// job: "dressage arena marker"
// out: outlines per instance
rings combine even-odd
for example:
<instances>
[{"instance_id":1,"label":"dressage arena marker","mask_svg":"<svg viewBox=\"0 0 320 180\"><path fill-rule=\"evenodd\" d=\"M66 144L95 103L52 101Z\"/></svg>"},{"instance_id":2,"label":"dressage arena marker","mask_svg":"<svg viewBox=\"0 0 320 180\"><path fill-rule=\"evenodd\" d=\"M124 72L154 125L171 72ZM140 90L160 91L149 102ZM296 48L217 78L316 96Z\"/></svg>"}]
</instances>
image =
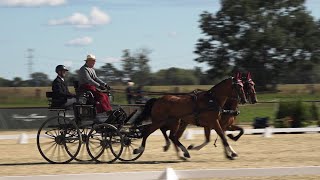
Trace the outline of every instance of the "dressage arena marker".
<instances>
[{"instance_id":1,"label":"dressage arena marker","mask_svg":"<svg viewBox=\"0 0 320 180\"><path fill-rule=\"evenodd\" d=\"M26 133L22 133L18 138L18 144L28 144L28 140L29 138L27 134Z\"/></svg>"},{"instance_id":2,"label":"dressage arena marker","mask_svg":"<svg viewBox=\"0 0 320 180\"><path fill-rule=\"evenodd\" d=\"M161 180L177 180L179 179L174 170L172 169L174 168L166 168L164 172L162 174L158 179Z\"/></svg>"},{"instance_id":3,"label":"dressage arena marker","mask_svg":"<svg viewBox=\"0 0 320 180\"><path fill-rule=\"evenodd\" d=\"M183 138L186 140L192 140L193 138L193 131L189 129L187 129L184 134Z\"/></svg>"},{"instance_id":4,"label":"dressage arena marker","mask_svg":"<svg viewBox=\"0 0 320 180\"><path fill-rule=\"evenodd\" d=\"M186 179L209 178L219 178L242 177L252 177L271 176L275 176L314 175L320 175L320 166L304 166L302 167L283 167L261 168L244 168L222 169L209 169L187 170L173 170L172 168L168 168L164 171L155 171L133 172L104 173L80 174L74 174L52 175L28 176L6 176L0 177L0 180L4 179L9 180L44 180L42 179L51 180L63 179L66 180L85 180L89 179L102 180L108 179L109 180L127 180L129 176L131 180L148 180L152 179L157 180L171 180Z\"/></svg>"},{"instance_id":5,"label":"dressage arena marker","mask_svg":"<svg viewBox=\"0 0 320 180\"><path fill-rule=\"evenodd\" d=\"M265 128L264 137L268 138L272 137L272 129L269 127L267 127Z\"/></svg>"}]
</instances>

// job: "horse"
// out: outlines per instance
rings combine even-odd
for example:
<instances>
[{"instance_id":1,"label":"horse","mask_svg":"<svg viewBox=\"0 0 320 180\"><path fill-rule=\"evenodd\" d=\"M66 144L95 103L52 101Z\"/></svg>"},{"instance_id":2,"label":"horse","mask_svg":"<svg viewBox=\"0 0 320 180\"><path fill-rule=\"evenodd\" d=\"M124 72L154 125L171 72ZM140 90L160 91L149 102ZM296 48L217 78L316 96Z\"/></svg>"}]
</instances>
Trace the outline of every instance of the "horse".
<instances>
[{"instance_id":1,"label":"horse","mask_svg":"<svg viewBox=\"0 0 320 180\"><path fill-rule=\"evenodd\" d=\"M221 117L219 120L219 122L221 126L224 131L234 131L239 130L239 135L235 136L231 134L226 135L231 139L235 141L236 141L243 135L244 131L242 127L233 124L236 122L236 116L241 112L237 111L238 105L238 100L234 99L228 99L225 104L223 108L224 109L222 113ZM252 79L251 77L251 73L249 71L242 79L244 86L244 91L246 95L246 97L249 101L251 104L255 104L257 102L256 93L254 86L255 84ZM210 129L204 128L206 140L204 143L198 146L194 147L194 145L191 145L187 148L190 150L199 150L210 142ZM160 128L160 129L165 139L166 143L167 144L163 147L165 152L166 151L168 150L170 146L170 141L166 133L168 129L167 127ZM185 130L187 126L187 124L182 124L179 126L178 135L177 133L178 138L180 138ZM177 153L178 155L178 148L175 146ZM214 142L216 143L217 138Z\"/></svg>"},{"instance_id":2,"label":"horse","mask_svg":"<svg viewBox=\"0 0 320 180\"><path fill-rule=\"evenodd\" d=\"M169 137L173 143L183 151L185 158L190 158L190 155L187 149L182 145L177 136L180 124L193 124L215 130L222 140L224 147L225 156L229 159L234 159L237 155L237 154L228 143L223 130L220 125L219 121L222 110L222 108L228 99L236 99L240 98L241 103L246 103L247 101L243 88L243 84L239 72L234 78L232 77L222 81L207 91L200 92L196 96L184 95L166 95L156 99L150 99L146 104L144 109L137 119L137 122L142 121L150 117L152 122L145 130L143 133L143 139L140 147L134 150L134 155L144 151L148 136L156 130L162 127L167 127L171 132Z\"/></svg>"},{"instance_id":3,"label":"horse","mask_svg":"<svg viewBox=\"0 0 320 180\"><path fill-rule=\"evenodd\" d=\"M221 126L224 131L239 131L239 134L235 136L233 134L229 134L227 135L231 140L236 141L242 136L244 132L243 128L234 124L236 121L236 117L241 112L237 111L238 107L238 101L233 99L228 99L224 107L223 108L225 109L222 114L221 118L219 121ZM253 104L257 103L257 101L256 92L254 87L255 83L253 81L251 77L251 73L249 71L242 79L244 87L243 88L249 103ZM210 135L208 135L208 131L211 131L208 129L204 129L205 133L206 141L202 144L198 146L195 147L192 145L189 146L188 149L197 150L199 150L210 142ZM183 134L179 134L180 137Z\"/></svg>"}]
</instances>

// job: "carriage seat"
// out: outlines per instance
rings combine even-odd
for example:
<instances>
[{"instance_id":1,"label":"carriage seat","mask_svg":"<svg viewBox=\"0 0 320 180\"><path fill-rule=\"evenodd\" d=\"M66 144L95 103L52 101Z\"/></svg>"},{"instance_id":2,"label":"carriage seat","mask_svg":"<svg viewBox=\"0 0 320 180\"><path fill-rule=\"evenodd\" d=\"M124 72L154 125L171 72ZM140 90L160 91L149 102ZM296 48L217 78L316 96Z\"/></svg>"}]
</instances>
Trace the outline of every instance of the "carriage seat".
<instances>
[{"instance_id":1,"label":"carriage seat","mask_svg":"<svg viewBox=\"0 0 320 180\"><path fill-rule=\"evenodd\" d=\"M57 106L53 106L53 98L52 100L53 96L53 92L46 92L46 96L48 101L48 107L49 105L48 109L52 111L65 111L69 109L68 107Z\"/></svg>"},{"instance_id":2,"label":"carriage seat","mask_svg":"<svg viewBox=\"0 0 320 180\"><path fill-rule=\"evenodd\" d=\"M96 102L93 95L91 91L81 88L79 84L79 81L73 81L73 85L76 93L76 95L80 101L81 99L81 97L87 97L85 98L89 101L85 104L95 104L100 102ZM107 93L109 98L109 100L111 103L114 99L112 95L109 91L103 93Z\"/></svg>"}]
</instances>

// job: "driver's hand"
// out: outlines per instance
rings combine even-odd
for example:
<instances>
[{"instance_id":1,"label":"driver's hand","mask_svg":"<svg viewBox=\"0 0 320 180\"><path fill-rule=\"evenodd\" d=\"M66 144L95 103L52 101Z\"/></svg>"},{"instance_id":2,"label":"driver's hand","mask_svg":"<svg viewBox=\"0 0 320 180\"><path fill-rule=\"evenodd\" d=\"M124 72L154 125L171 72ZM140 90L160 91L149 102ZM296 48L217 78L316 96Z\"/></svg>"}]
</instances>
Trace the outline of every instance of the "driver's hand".
<instances>
[{"instance_id":1,"label":"driver's hand","mask_svg":"<svg viewBox=\"0 0 320 180\"><path fill-rule=\"evenodd\" d=\"M103 86L99 86L98 88L102 90L105 90L107 88Z\"/></svg>"},{"instance_id":2,"label":"driver's hand","mask_svg":"<svg viewBox=\"0 0 320 180\"><path fill-rule=\"evenodd\" d=\"M111 87L107 84L106 83L105 87L107 90L111 90Z\"/></svg>"}]
</instances>

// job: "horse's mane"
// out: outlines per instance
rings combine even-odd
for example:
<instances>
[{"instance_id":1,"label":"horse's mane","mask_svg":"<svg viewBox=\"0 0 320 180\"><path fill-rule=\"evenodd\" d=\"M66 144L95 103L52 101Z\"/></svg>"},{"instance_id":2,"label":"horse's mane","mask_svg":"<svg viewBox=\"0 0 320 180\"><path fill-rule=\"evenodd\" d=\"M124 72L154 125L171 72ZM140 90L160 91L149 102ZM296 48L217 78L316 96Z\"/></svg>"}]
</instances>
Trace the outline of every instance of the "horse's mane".
<instances>
[{"instance_id":1,"label":"horse's mane","mask_svg":"<svg viewBox=\"0 0 320 180\"><path fill-rule=\"evenodd\" d=\"M230 77L230 78L225 79L212 87L209 91L211 91L218 87L222 84L226 82L225 81L232 79L234 77Z\"/></svg>"}]
</instances>

